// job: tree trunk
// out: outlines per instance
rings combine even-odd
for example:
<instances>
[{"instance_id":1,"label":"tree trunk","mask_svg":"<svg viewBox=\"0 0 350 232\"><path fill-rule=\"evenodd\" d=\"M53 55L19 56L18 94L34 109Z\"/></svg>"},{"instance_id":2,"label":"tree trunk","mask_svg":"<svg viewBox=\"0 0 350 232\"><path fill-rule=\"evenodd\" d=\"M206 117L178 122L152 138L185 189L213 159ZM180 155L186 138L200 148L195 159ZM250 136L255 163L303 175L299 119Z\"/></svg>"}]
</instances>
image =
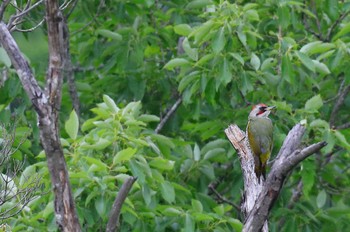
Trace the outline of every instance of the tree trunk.
<instances>
[{"instance_id":1,"label":"tree trunk","mask_svg":"<svg viewBox=\"0 0 350 232\"><path fill-rule=\"evenodd\" d=\"M60 143L58 116L61 104L61 91L63 79L63 73L68 50L67 45L68 35L68 31L57 0L45 0L46 10L46 17L48 33L49 55L49 65L47 73L45 90L41 89L33 75L28 63L23 56L4 22L0 22L0 42L10 58L13 66L16 70L21 82L37 113L41 142L46 154L48 166L51 178L55 198L54 205L56 221L60 230L70 232L81 231L80 226L75 207L71 189L65 160L63 150Z\"/></svg>"}]
</instances>

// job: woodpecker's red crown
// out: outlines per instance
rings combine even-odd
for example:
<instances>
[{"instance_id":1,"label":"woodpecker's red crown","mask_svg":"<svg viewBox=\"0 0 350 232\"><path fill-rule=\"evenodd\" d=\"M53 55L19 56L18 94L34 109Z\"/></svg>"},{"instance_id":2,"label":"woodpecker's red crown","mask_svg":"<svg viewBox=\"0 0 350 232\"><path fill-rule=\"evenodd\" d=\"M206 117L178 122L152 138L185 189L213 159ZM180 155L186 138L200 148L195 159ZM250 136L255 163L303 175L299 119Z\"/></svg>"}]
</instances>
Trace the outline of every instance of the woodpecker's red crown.
<instances>
[{"instance_id":1,"label":"woodpecker's red crown","mask_svg":"<svg viewBox=\"0 0 350 232\"><path fill-rule=\"evenodd\" d=\"M275 108L275 106L268 107L266 104L261 103L253 106L251 111L249 115L249 117L268 117L268 116L273 108Z\"/></svg>"}]
</instances>

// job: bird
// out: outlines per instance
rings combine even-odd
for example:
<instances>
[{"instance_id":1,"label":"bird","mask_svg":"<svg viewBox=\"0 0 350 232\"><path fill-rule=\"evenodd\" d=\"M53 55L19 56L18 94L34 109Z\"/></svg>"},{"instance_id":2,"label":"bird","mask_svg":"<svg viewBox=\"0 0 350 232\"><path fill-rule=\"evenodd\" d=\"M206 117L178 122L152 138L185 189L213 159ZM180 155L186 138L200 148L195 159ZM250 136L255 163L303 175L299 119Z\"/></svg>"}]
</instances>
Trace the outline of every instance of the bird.
<instances>
[{"instance_id":1,"label":"bird","mask_svg":"<svg viewBox=\"0 0 350 232\"><path fill-rule=\"evenodd\" d=\"M263 177L266 181L266 164L271 154L273 145L273 125L271 119L268 117L271 112L271 110L275 108L275 106L269 106L261 103L254 106L251 111L248 118L248 122L246 132L248 137L248 141L254 157L254 162L255 166L254 170L258 180L260 182L261 174Z\"/></svg>"}]
</instances>

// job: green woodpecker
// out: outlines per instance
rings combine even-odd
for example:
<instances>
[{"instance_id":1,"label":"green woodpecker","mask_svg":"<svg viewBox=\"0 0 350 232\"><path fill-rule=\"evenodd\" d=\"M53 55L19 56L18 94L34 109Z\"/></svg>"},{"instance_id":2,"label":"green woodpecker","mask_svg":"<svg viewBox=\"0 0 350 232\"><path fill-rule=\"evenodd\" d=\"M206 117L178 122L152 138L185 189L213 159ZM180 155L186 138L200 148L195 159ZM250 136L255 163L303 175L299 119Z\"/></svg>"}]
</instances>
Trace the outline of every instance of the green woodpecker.
<instances>
[{"instance_id":1,"label":"green woodpecker","mask_svg":"<svg viewBox=\"0 0 350 232\"><path fill-rule=\"evenodd\" d=\"M253 106L252 110L249 115L247 129L248 140L254 156L255 170L256 175L259 181L262 174L265 180L266 178L266 164L271 154L273 143L273 126L271 121L268 117L272 109L276 107L273 106L269 107L264 104L260 104Z\"/></svg>"}]
</instances>

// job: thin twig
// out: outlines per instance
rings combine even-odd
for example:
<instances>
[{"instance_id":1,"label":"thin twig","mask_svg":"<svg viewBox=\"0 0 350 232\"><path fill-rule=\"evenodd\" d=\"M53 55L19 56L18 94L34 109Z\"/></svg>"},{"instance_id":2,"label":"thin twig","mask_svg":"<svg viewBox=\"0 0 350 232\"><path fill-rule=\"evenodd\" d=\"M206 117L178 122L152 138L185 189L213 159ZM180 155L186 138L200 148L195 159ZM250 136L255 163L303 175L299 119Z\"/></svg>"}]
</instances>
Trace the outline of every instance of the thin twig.
<instances>
[{"instance_id":1,"label":"thin twig","mask_svg":"<svg viewBox=\"0 0 350 232\"><path fill-rule=\"evenodd\" d=\"M341 91L344 87L345 83L345 79L344 77L340 85L339 90L336 96L330 98L324 101L324 104L326 104L332 101L337 99L340 95L341 93ZM343 72L340 76L344 75Z\"/></svg>"},{"instance_id":2,"label":"thin twig","mask_svg":"<svg viewBox=\"0 0 350 232\"><path fill-rule=\"evenodd\" d=\"M341 105L343 104L347 95L350 91L350 84L343 89L339 89L340 94L333 108L330 118L329 123L331 128L335 128L335 122L338 115L337 115Z\"/></svg>"},{"instance_id":3,"label":"thin twig","mask_svg":"<svg viewBox=\"0 0 350 232\"><path fill-rule=\"evenodd\" d=\"M132 186L137 179L136 177L130 176L131 177L127 178L121 187L111 209L108 223L107 224L106 232L113 232L118 230L119 218L119 214L120 216L122 206Z\"/></svg>"},{"instance_id":4,"label":"thin twig","mask_svg":"<svg viewBox=\"0 0 350 232\"><path fill-rule=\"evenodd\" d=\"M230 201L220 194L211 183L208 187L216 196L220 201L221 202L227 203L228 204L232 206L239 212L240 212L240 207L234 203Z\"/></svg>"},{"instance_id":5,"label":"thin twig","mask_svg":"<svg viewBox=\"0 0 350 232\"><path fill-rule=\"evenodd\" d=\"M312 30L308 22L307 17L305 13L302 13L302 17L303 23L305 26L306 31L307 31L313 35L317 38L322 41L324 41L324 39L321 33L319 33L319 34ZM316 20L318 21L317 15L315 15ZM306 8L306 1L304 1L304 4Z\"/></svg>"},{"instance_id":6,"label":"thin twig","mask_svg":"<svg viewBox=\"0 0 350 232\"><path fill-rule=\"evenodd\" d=\"M71 9L69 11L66 15L67 16L65 16L67 20L73 12L76 6L77 6L78 0L75 0L72 5Z\"/></svg>"},{"instance_id":7,"label":"thin twig","mask_svg":"<svg viewBox=\"0 0 350 232\"><path fill-rule=\"evenodd\" d=\"M329 41L330 41L332 34L334 30L342 21L350 12L350 10L348 10L348 11L340 15L339 17L329 28L327 32L326 40Z\"/></svg>"},{"instance_id":8,"label":"thin twig","mask_svg":"<svg viewBox=\"0 0 350 232\"><path fill-rule=\"evenodd\" d=\"M339 126L336 126L335 129L338 130L346 129L350 128L350 122L348 122Z\"/></svg>"},{"instance_id":9,"label":"thin twig","mask_svg":"<svg viewBox=\"0 0 350 232\"><path fill-rule=\"evenodd\" d=\"M3 0L2 4L0 6L0 21L3 19L4 13L7 6L10 2L12 0Z\"/></svg>"},{"instance_id":10,"label":"thin twig","mask_svg":"<svg viewBox=\"0 0 350 232\"><path fill-rule=\"evenodd\" d=\"M165 124L167 122L174 112L175 112L182 102L182 97L180 96L174 104L169 110L166 114L164 118L162 118L162 119L158 125L157 126L155 130L155 133L159 133L161 131Z\"/></svg>"},{"instance_id":11,"label":"thin twig","mask_svg":"<svg viewBox=\"0 0 350 232\"><path fill-rule=\"evenodd\" d=\"M71 33L71 35L74 35L84 30L94 22L99 16L102 8L105 7L105 0L101 0L96 12L94 16L90 21L91 22L89 22L79 29Z\"/></svg>"}]
</instances>

